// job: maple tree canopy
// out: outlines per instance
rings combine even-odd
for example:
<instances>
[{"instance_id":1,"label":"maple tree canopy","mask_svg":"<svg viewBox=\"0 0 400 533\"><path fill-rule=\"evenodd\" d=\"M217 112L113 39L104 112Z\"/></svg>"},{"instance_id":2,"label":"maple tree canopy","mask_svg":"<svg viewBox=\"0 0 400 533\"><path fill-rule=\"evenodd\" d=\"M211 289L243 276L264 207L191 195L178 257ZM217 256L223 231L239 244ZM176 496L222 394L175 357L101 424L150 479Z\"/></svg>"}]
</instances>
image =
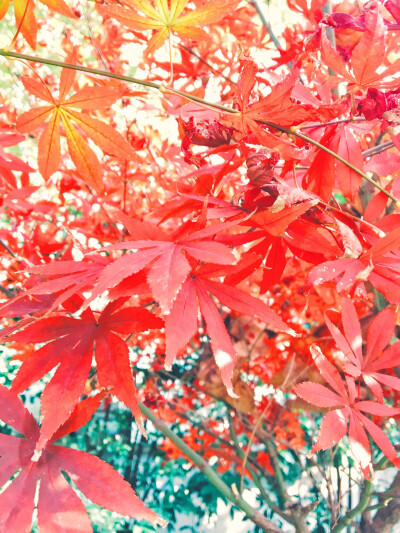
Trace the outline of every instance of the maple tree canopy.
<instances>
[{"instance_id":1,"label":"maple tree canopy","mask_svg":"<svg viewBox=\"0 0 400 533\"><path fill-rule=\"evenodd\" d=\"M400 0L349 1L286 0L284 17L274 2L231 0L0 0L1 47L0 136L0 307L2 354L0 390L0 531L40 533L155 530L160 526L180 529L183 514L195 515L199 522L219 513L218 498L232 507L232 532L244 516L252 531L307 533L357 531L376 533L400 527L400 431L400 105Z\"/></svg>"}]
</instances>

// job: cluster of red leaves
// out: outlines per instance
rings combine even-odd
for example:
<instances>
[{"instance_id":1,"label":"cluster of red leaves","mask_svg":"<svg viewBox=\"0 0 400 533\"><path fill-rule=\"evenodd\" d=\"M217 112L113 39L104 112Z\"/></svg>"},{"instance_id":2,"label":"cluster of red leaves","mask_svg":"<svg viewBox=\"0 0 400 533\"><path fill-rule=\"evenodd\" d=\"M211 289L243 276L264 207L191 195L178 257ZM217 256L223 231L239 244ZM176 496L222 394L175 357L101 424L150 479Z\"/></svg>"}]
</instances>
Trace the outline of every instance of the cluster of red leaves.
<instances>
[{"instance_id":1,"label":"cluster of red leaves","mask_svg":"<svg viewBox=\"0 0 400 533\"><path fill-rule=\"evenodd\" d=\"M82 501L65 479L61 471L67 472L79 490L93 502L124 515L145 519L157 524L164 524L153 512L147 509L121 475L105 462L94 456L81 451L54 445L53 442L86 424L100 404L104 393L78 403L71 415L58 429L47 443L38 451L37 445L41 438L41 432L35 420L16 395L4 386L0 386L0 396L2 401L1 420L16 430L23 438L4 434L0 435L1 463L1 483L3 484L19 470L19 474L1 495L0 526L5 531L29 531L31 527L37 483L40 479L40 489L37 507L38 511L38 523L41 531L58 531L73 524L81 533L92 532L91 524ZM69 516L67 525L65 521L65 514Z\"/></svg>"},{"instance_id":2,"label":"cluster of red leaves","mask_svg":"<svg viewBox=\"0 0 400 533\"><path fill-rule=\"evenodd\" d=\"M368 330L365 357L362 353L362 334L357 314L351 300L344 299L342 305L342 319L345 336L326 316L326 323L338 347L342 351L345 383L337 370L325 357L316 344L311 347L312 356L320 374L331 387L333 391L318 383L305 382L295 386L294 391L302 398L319 407L327 408L334 407L323 418L317 442L312 448L312 452L328 448L338 443L348 432L350 449L360 468L366 477L372 476L372 458L366 430L388 459L399 468L400 461L393 446L380 427L368 418L365 413L377 416L394 416L400 413L399 409L384 405L381 383L393 389L400 390L400 378L381 372L383 370L397 366L400 352L400 343L393 344L385 350L393 336L395 324L395 316L392 309L385 309L374 318ZM360 383L362 379L378 401L360 400ZM356 378L359 384L357 393Z\"/></svg>"},{"instance_id":3,"label":"cluster of red leaves","mask_svg":"<svg viewBox=\"0 0 400 533\"><path fill-rule=\"evenodd\" d=\"M138 401L159 406L161 372L183 364L188 353L199 355L185 407L191 410L219 399L244 414L253 427L265 411L263 401L254 401L254 378L287 391L306 376L313 381L293 387L298 396L321 409L327 409L313 452L333 446L348 433L350 449L364 475L370 477L374 463L366 431L391 462L399 467L400 461L378 418L399 415L399 409L389 405L400 385L396 372L398 344L389 345L395 330L395 306L400 305L400 204L388 207L387 195L367 188L362 179L363 170L380 171L380 187L396 195L400 140L399 65L394 34L400 21L398 1L370 2L362 9L322 16L323 1L290 0L287 6L306 17L303 33L285 30L286 47L270 54L274 68L265 68L250 57L255 46L268 39L250 5L243 6L238 0L196 1L108 0L93 7L101 24L90 40L109 72L127 73L123 47L133 41L143 46L144 56L139 66L162 92L160 105L120 81L92 76L86 85L72 68L62 68L59 81L40 67L18 79L25 92L43 103L16 114L8 102L1 101L0 144L0 257L4 270L0 316L5 320L1 338L19 350L20 367L9 389L0 388L4 401L0 417L27 438L4 436L3 484L20 468L22 472L0 496L2 529L21 531L30 527L37 481L41 480L38 508L39 526L43 531L54 531L63 512L71 511L70 521L82 524L80 531L91 531L80 501L60 473L62 469L92 501L129 516L158 520L136 497L115 471L89 455L53 445L54 441L87 422L107 392L129 408L144 433ZM299 402L269 403L267 428L279 447L301 448L305 440L296 413ZM242 459L216 441L230 438L226 430L210 424L214 437L192 428L184 440L205 457L220 456L225 468L239 468ZM15 16L21 35L15 42L24 51L24 39L34 49L38 34L33 1L14 1ZM16 396L56 368L41 396L40 430ZM23 142L37 133L38 175L32 178L32 165L3 149ZM374 309L374 290L384 296L388 305L370 324L364 356L361 329L353 299L362 318ZM88 67L100 67L67 34L63 44L67 64L89 61ZM154 120L146 121L146 113L160 121L176 115L180 141L165 137ZM133 369L147 355L153 372L140 390L136 389ZM62 2L41 0L43 4L69 18L80 16ZM218 105L200 103L217 78L220 86ZM327 335L324 349L332 357L333 338L342 355L330 362L314 344ZM328 308L342 309L343 334L324 312ZM144 125L124 111L137 107L143 114ZM271 475L269 455L259 451L258 459ZM213 355L219 375L203 372ZM236 417L236 430L248 436L249 427ZM340 43L334 48L326 30L328 24ZM165 454L176 457L179 449L164 443ZM169 62L158 52L169 41ZM165 417L174 416L167 404L160 411ZM10 2L1 3L0 18L4 17ZM81 400L92 389L98 389L98 395ZM387 152L378 155L383 136ZM133 362L129 349L134 343L137 351ZM370 391L376 400L359 399ZM173 398L172 386L167 382L163 386ZM232 44L223 37L230 32Z\"/></svg>"}]
</instances>

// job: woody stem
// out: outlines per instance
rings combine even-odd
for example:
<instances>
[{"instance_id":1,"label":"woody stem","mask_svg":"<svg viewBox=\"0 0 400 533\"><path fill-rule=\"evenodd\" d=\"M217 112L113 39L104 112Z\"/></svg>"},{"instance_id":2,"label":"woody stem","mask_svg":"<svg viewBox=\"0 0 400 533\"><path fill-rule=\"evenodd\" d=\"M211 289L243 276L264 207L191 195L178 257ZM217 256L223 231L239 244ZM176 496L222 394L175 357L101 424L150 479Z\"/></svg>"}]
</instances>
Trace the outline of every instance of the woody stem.
<instances>
[{"instance_id":1,"label":"woody stem","mask_svg":"<svg viewBox=\"0 0 400 533\"><path fill-rule=\"evenodd\" d=\"M225 113L234 114L240 114L238 110L215 103L210 102L199 97L181 91L166 87L161 83L157 83L128 76L113 73L80 65L76 65L55 60L28 55L0 49L0 56L34 62L58 67L71 69L95 75L102 76L140 85L158 90L164 94L175 94L188 100L193 101L210 108L217 109ZM270 122L259 120L257 122L268 126L284 133L300 138L324 151L345 165L370 183L394 202L400 210L400 200L386 190L379 184L362 171L328 148L304 134L299 132L296 128L286 128Z\"/></svg>"},{"instance_id":2,"label":"woody stem","mask_svg":"<svg viewBox=\"0 0 400 533\"><path fill-rule=\"evenodd\" d=\"M201 456L191 448L162 421L156 417L152 411L143 404L139 403L139 408L142 412L164 436L169 438L181 451L189 460L193 462L196 466L214 487L218 489L227 499L242 510L246 515L251 520L261 528L261 530L267 533L281 533L282 530L277 526L268 520L258 511L245 501L241 495L232 491L232 490L209 465Z\"/></svg>"}]
</instances>

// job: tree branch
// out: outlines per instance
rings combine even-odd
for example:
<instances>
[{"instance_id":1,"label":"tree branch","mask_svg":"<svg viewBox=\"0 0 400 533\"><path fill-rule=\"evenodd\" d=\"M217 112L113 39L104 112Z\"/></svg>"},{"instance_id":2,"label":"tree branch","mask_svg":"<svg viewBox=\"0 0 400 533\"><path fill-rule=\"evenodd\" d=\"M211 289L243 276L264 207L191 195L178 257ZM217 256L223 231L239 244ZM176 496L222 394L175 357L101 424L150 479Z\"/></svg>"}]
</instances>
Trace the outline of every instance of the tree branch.
<instances>
[{"instance_id":1,"label":"tree branch","mask_svg":"<svg viewBox=\"0 0 400 533\"><path fill-rule=\"evenodd\" d=\"M255 523L263 531L267 533L282 533L282 530L244 500L240 494L235 494L231 489L209 465L202 457L193 450L161 420L156 417L152 411L143 404L139 402L139 407L141 411L165 437L168 437L182 452L187 458L191 460L214 487L232 503L241 509L251 521Z\"/></svg>"},{"instance_id":2,"label":"tree branch","mask_svg":"<svg viewBox=\"0 0 400 533\"><path fill-rule=\"evenodd\" d=\"M277 49L282 50L282 47L278 39L274 33L271 26L266 19L262 10L258 2L258 0L250 0L250 4L254 7L258 14L260 19L268 34L272 42L273 42ZM291 62L289 62L288 65L291 66Z\"/></svg>"},{"instance_id":3,"label":"tree branch","mask_svg":"<svg viewBox=\"0 0 400 533\"><path fill-rule=\"evenodd\" d=\"M293 524L292 518L286 513L270 498L268 494L265 490L260 479L255 471L249 463L248 459L246 466L246 468L250 474L255 484L259 490L261 495L271 509L280 516L290 523ZM234 431L233 422L230 412L228 411L229 431L237 453L241 459L245 459L245 455L237 439L236 435Z\"/></svg>"},{"instance_id":4,"label":"tree branch","mask_svg":"<svg viewBox=\"0 0 400 533\"><path fill-rule=\"evenodd\" d=\"M361 495L358 505L351 510L342 517L340 519L335 526L331 531L331 533L338 533L347 527L352 521L355 518L359 515L365 510L369 503L372 491L373 485L371 481L366 481L365 484L364 489Z\"/></svg>"},{"instance_id":5,"label":"tree branch","mask_svg":"<svg viewBox=\"0 0 400 533\"><path fill-rule=\"evenodd\" d=\"M0 49L0 56L18 59L71 69L99 76L103 76L141 85L158 90L164 94L174 94L207 107L220 110L225 113L234 114L240 114L240 111L216 103L212 103L196 96L172 88L166 87L162 84L157 83L95 69L54 60L41 58ZM383 193L395 203L396 207L400 208L400 200L398 199L366 174L356 167L328 148L304 134L299 132L298 129L293 127L289 128L283 127L268 121L257 120L257 122L273 128L286 134L295 136L319 148L338 160L366 180Z\"/></svg>"}]
</instances>

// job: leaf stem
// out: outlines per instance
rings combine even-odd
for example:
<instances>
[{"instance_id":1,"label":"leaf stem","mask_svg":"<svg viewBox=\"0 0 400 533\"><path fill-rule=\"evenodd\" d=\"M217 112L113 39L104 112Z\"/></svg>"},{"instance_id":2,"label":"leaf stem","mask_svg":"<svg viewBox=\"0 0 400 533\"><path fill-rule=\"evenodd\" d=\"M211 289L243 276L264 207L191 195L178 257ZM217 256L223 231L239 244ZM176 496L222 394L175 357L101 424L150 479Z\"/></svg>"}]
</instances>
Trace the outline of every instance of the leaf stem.
<instances>
[{"instance_id":1,"label":"leaf stem","mask_svg":"<svg viewBox=\"0 0 400 533\"><path fill-rule=\"evenodd\" d=\"M222 77L226 81L232 85L236 86L238 84L237 83L227 76L224 75L221 71L216 68L210 63L202 58L198 53L191 48L186 46L182 44L179 44L179 47L184 50L191 54L195 57L201 62L207 66L216 73Z\"/></svg>"},{"instance_id":2,"label":"leaf stem","mask_svg":"<svg viewBox=\"0 0 400 533\"><path fill-rule=\"evenodd\" d=\"M191 448L162 421L156 417L152 411L143 404L139 402L139 408L142 412L164 436L169 438L183 453L189 459L199 468L202 473L214 487L218 489L221 494L231 502L242 510L246 515L251 520L266 533L282 533L281 529L270 521L245 501L239 493L235 494L232 490L209 465L204 459Z\"/></svg>"},{"instance_id":3,"label":"leaf stem","mask_svg":"<svg viewBox=\"0 0 400 533\"><path fill-rule=\"evenodd\" d=\"M76 65L55 60L27 55L0 49L0 55L5 57L25 60L79 71L94 75L102 76L137 84L159 90L164 94L169 93L178 95L207 107L220 110L225 113L234 114L240 114L238 110L215 103L210 102L196 96L177 90L167 87L161 84L128 76L121 75L80 65ZM383 193L395 203L396 207L400 208L400 200L386 190L379 184L359 169L328 148L304 134L298 131L297 128L288 128L266 121L258 120L257 122L266 125L284 133L295 136L315 146L329 154L351 169Z\"/></svg>"},{"instance_id":4,"label":"leaf stem","mask_svg":"<svg viewBox=\"0 0 400 533\"><path fill-rule=\"evenodd\" d=\"M6 49L0 49L0 56L34 62L62 68L65 68L83 72L94 75L117 79L128 82L134 83L156 89L160 90L163 85L149 81L143 80L128 76L121 75L102 70L92 68L51 59L38 57L5 50Z\"/></svg>"}]
</instances>

